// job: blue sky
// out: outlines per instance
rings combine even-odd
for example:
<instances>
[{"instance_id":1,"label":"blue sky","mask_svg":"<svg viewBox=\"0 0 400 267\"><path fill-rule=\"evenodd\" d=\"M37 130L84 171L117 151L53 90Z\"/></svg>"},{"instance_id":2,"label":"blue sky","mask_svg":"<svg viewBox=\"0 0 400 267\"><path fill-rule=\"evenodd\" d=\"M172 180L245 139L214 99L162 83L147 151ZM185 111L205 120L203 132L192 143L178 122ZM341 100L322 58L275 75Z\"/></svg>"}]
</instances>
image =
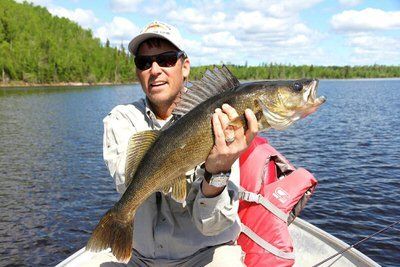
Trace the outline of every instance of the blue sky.
<instances>
[{"instance_id":1,"label":"blue sky","mask_svg":"<svg viewBox=\"0 0 400 267\"><path fill-rule=\"evenodd\" d=\"M147 0L30 0L35 4L47 7L53 15L66 17L93 31L94 35L104 42L107 38L115 46L126 45L148 23L155 20L166 22L177 27L184 38L185 49L189 56L193 65L213 64L222 62L227 63L256 65L267 63L330 65L358 65L373 64L400 65L400 0L235 0L231 1L213 0L209 1Z\"/></svg>"}]
</instances>

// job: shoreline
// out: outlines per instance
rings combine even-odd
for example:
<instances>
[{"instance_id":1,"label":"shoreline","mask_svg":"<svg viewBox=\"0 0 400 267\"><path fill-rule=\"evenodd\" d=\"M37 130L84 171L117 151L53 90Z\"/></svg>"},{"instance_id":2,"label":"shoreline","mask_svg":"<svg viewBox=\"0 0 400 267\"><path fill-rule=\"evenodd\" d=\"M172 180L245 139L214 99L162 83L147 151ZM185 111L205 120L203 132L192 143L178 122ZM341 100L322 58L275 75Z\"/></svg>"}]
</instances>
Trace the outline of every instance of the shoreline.
<instances>
[{"instance_id":1,"label":"shoreline","mask_svg":"<svg viewBox=\"0 0 400 267\"><path fill-rule=\"evenodd\" d=\"M84 87L107 86L130 85L136 85L140 83L138 82L117 83L109 82L94 83L80 82L69 82L49 83L37 84L39 83L34 83L20 82L14 81L9 83L4 83L0 82L0 88L3 89L13 88L34 87ZM361 81L366 80L399 80L400 77L394 77L382 78L376 77L378 78L317 78L318 80L335 81L346 81L357 80ZM264 80L239 80L244 83L249 82L263 81ZM277 79L280 80L289 80L287 79ZM275 80L274 78L270 80Z\"/></svg>"},{"instance_id":2,"label":"shoreline","mask_svg":"<svg viewBox=\"0 0 400 267\"><path fill-rule=\"evenodd\" d=\"M96 83L78 82L67 82L49 83L45 83L41 84L37 83L32 83L13 81L14 82L5 83L1 83L0 81L0 88L5 88L3 89L11 88L32 87L76 87L97 86L102 86L106 85L108 86L121 85L129 85L138 84L138 82L119 83L107 82Z\"/></svg>"}]
</instances>

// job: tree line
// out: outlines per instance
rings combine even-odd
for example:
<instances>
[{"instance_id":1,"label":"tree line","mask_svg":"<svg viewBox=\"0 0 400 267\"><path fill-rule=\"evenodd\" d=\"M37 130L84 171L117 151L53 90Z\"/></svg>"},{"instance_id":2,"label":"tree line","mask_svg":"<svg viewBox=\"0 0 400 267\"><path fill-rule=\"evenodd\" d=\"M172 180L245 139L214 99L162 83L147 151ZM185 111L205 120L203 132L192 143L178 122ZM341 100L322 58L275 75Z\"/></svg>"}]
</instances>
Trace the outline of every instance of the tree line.
<instances>
[{"instance_id":1,"label":"tree line","mask_svg":"<svg viewBox=\"0 0 400 267\"><path fill-rule=\"evenodd\" d=\"M369 66L325 66L303 65L298 66L294 65L287 65L272 63L268 64L262 64L259 66L244 66L227 64L227 66L236 77L241 80L251 80L274 79L295 79L307 77L311 78L330 79L370 78L387 78L400 77L400 66L391 66L377 65L377 64ZM205 70L214 68L214 66L203 66L197 67L191 70L191 79L193 80L200 79Z\"/></svg>"},{"instance_id":2,"label":"tree line","mask_svg":"<svg viewBox=\"0 0 400 267\"><path fill-rule=\"evenodd\" d=\"M40 84L45 83L79 82L90 83L127 83L136 81L133 58L125 49L123 45L118 48L110 46L108 41L103 45L99 39L94 37L92 31L81 28L78 24L67 19L51 15L46 8L27 3L17 3L12 0L0 0L0 79L3 84L15 81ZM276 79L290 79L306 77L323 78L377 78L400 77L400 66L386 66L382 65L362 66L333 66L285 65L273 63L265 63L258 66L244 66L228 64L229 69L240 79L245 80ZM191 80L199 79L207 68L213 68L213 66L200 66L191 68Z\"/></svg>"},{"instance_id":3,"label":"tree line","mask_svg":"<svg viewBox=\"0 0 400 267\"><path fill-rule=\"evenodd\" d=\"M101 82L134 82L133 59L122 46L120 49L109 46L109 42L103 45L98 38L94 38L91 31L81 28L78 24L67 19L51 15L46 8L38 6L25 2L20 4L10 0L0 0L0 77L3 82L12 81L22 81L30 83L84 82L94 83Z\"/></svg>"}]
</instances>

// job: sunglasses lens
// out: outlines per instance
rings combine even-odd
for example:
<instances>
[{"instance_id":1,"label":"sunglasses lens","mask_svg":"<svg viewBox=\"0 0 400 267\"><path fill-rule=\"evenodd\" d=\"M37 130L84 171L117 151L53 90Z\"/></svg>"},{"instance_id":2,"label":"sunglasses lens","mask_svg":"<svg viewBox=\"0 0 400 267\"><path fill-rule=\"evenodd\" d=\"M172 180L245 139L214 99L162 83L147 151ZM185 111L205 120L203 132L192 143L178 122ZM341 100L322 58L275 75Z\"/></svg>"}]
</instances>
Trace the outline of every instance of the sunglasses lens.
<instances>
[{"instance_id":1,"label":"sunglasses lens","mask_svg":"<svg viewBox=\"0 0 400 267\"><path fill-rule=\"evenodd\" d=\"M175 52L168 52L162 54L157 57L157 62L159 66L164 67L172 67L176 64L177 60L177 53Z\"/></svg>"},{"instance_id":2,"label":"sunglasses lens","mask_svg":"<svg viewBox=\"0 0 400 267\"><path fill-rule=\"evenodd\" d=\"M135 64L137 68L141 70L145 70L150 68L152 63L152 58L148 56L136 56L135 59Z\"/></svg>"},{"instance_id":3,"label":"sunglasses lens","mask_svg":"<svg viewBox=\"0 0 400 267\"><path fill-rule=\"evenodd\" d=\"M182 54L183 56L183 52L180 52L172 51L170 52L166 52L158 55L150 56L136 56L134 61L137 68L141 70L145 70L149 69L154 61L161 67L174 67L178 59Z\"/></svg>"}]
</instances>

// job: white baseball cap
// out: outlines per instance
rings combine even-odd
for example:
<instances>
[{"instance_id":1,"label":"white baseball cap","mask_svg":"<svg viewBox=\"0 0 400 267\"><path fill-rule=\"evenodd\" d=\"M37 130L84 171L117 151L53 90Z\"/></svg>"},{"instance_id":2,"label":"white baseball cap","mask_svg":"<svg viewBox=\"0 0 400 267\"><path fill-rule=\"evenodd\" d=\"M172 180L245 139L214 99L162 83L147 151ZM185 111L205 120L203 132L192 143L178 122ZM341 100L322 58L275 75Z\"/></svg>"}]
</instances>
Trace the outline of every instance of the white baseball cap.
<instances>
[{"instance_id":1,"label":"white baseball cap","mask_svg":"<svg viewBox=\"0 0 400 267\"><path fill-rule=\"evenodd\" d=\"M138 49L140 44L144 41L150 38L155 38L153 37L159 38L166 39L178 48L178 49L183 51L183 43L182 38L177 28L162 22L154 21L149 24L143 28L139 34L131 40L128 46L129 51L134 55L136 55Z\"/></svg>"}]
</instances>

